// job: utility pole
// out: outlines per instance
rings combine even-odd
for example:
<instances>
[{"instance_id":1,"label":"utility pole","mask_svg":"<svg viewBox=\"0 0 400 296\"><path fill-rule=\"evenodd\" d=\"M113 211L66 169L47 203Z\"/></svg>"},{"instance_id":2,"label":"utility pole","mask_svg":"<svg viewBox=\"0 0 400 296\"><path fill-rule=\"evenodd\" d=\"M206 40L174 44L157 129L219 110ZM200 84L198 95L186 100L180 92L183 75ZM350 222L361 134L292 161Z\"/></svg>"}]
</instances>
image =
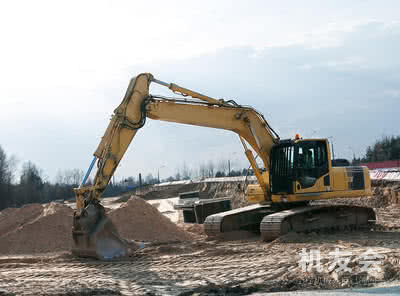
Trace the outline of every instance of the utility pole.
<instances>
[{"instance_id":1,"label":"utility pole","mask_svg":"<svg viewBox=\"0 0 400 296\"><path fill-rule=\"evenodd\" d=\"M228 159L228 176L230 176L230 170L231 172L230 163L230 159Z\"/></svg>"},{"instance_id":2,"label":"utility pole","mask_svg":"<svg viewBox=\"0 0 400 296\"><path fill-rule=\"evenodd\" d=\"M158 185L160 182L160 169L166 167L166 165L164 164L159 167L158 168L157 172L158 180Z\"/></svg>"}]
</instances>

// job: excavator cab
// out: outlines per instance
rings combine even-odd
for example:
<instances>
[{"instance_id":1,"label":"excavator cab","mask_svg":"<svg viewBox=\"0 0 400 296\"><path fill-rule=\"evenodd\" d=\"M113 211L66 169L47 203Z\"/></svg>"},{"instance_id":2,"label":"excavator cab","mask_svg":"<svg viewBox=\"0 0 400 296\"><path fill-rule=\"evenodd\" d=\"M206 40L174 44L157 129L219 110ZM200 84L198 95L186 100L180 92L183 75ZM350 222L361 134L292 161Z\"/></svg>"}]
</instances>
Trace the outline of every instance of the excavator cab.
<instances>
[{"instance_id":1,"label":"excavator cab","mask_svg":"<svg viewBox=\"0 0 400 296\"><path fill-rule=\"evenodd\" d=\"M294 194L305 189L321 185L325 186L329 185L326 180L321 184L317 181L322 177L329 180L329 146L326 139L314 139L310 140L281 140L280 144L273 147L271 157L271 192L274 194ZM325 188L315 188L319 191L325 191Z\"/></svg>"}]
</instances>

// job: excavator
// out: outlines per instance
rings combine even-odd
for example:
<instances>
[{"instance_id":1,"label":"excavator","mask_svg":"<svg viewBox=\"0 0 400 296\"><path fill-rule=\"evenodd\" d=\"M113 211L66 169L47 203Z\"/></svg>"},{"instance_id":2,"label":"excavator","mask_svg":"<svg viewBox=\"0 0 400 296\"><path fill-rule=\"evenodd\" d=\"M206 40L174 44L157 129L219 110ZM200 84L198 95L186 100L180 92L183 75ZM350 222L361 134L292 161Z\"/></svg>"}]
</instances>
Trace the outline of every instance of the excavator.
<instances>
[{"instance_id":1,"label":"excavator","mask_svg":"<svg viewBox=\"0 0 400 296\"><path fill-rule=\"evenodd\" d=\"M311 202L336 198L349 198L371 195L371 183L367 167L338 167L333 165L328 139L304 139L297 135L292 139L280 139L261 113L249 106L240 105L233 100L216 99L177 85L159 80L149 73L143 73L131 79L125 95L120 105L115 109L110 122L95 152L90 166L79 188L74 189L76 197L76 209L74 213L72 234L74 243L72 251L77 256L110 259L128 255L127 242L119 235L115 226L107 216L101 202L102 195L132 140L140 129L144 126L147 118L163 121L228 130L238 135L246 156L259 184L250 184L247 189L248 206L210 215L205 219L204 228L207 235L212 237L239 230L252 230L259 231L264 241L270 241L289 232L306 232L324 229L335 229L354 228L367 225L375 221L375 212L372 208ZM150 83L155 83L168 88L180 97L168 97L149 94ZM89 175L96 162L98 168L92 185L85 185ZM262 166L257 163L257 157L262 161Z\"/></svg>"}]
</instances>

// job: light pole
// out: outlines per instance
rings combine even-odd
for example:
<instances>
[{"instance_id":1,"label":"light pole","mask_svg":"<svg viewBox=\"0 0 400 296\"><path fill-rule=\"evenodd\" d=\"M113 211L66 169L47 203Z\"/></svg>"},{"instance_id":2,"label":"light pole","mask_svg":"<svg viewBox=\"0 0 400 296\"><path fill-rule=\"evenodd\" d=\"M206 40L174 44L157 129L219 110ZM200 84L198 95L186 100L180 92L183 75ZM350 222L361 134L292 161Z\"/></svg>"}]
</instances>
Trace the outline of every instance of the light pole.
<instances>
[{"instance_id":1,"label":"light pole","mask_svg":"<svg viewBox=\"0 0 400 296\"><path fill-rule=\"evenodd\" d=\"M159 173L161 168L163 168L167 166L163 164L164 165L161 165L158 169L157 176L158 174L158 183L160 183L160 174Z\"/></svg>"},{"instance_id":2,"label":"light pole","mask_svg":"<svg viewBox=\"0 0 400 296\"><path fill-rule=\"evenodd\" d=\"M231 168L231 162L230 158L234 156L233 155L237 154L237 152L233 152L229 154L231 155L230 156L228 160L228 176L230 176Z\"/></svg>"},{"instance_id":3,"label":"light pole","mask_svg":"<svg viewBox=\"0 0 400 296\"><path fill-rule=\"evenodd\" d=\"M352 146L348 146L349 150L351 150L352 154L353 154L353 158L351 162L355 161L356 160L356 156L355 151Z\"/></svg>"}]
</instances>

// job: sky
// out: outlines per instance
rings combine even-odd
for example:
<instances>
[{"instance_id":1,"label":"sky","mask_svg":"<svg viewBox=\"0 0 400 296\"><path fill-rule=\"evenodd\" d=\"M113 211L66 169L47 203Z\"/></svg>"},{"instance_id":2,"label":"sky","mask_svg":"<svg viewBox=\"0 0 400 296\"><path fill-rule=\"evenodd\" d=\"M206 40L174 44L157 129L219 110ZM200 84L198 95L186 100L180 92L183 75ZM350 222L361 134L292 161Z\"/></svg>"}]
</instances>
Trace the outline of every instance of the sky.
<instances>
[{"instance_id":1,"label":"sky","mask_svg":"<svg viewBox=\"0 0 400 296\"><path fill-rule=\"evenodd\" d=\"M253 106L262 113L281 138L293 138L297 132L302 136L329 138L334 144L336 157L350 158L363 155L367 146L383 136L399 135L400 67L400 1L223 1L17 1L0 1L0 126L0 145L8 155L13 155L22 163L29 160L42 169L48 180L53 181L59 170L77 168L86 170L114 109L121 102L130 78L142 72L151 72L157 79L178 84L216 98L234 99L241 104ZM231 159L233 169L248 166L237 135L224 131L148 120L135 138L115 174L117 181L126 177L160 173L161 179L173 174L185 164L192 168L210 160L216 162ZM152 94L170 94L161 88L152 86Z\"/></svg>"}]
</instances>

